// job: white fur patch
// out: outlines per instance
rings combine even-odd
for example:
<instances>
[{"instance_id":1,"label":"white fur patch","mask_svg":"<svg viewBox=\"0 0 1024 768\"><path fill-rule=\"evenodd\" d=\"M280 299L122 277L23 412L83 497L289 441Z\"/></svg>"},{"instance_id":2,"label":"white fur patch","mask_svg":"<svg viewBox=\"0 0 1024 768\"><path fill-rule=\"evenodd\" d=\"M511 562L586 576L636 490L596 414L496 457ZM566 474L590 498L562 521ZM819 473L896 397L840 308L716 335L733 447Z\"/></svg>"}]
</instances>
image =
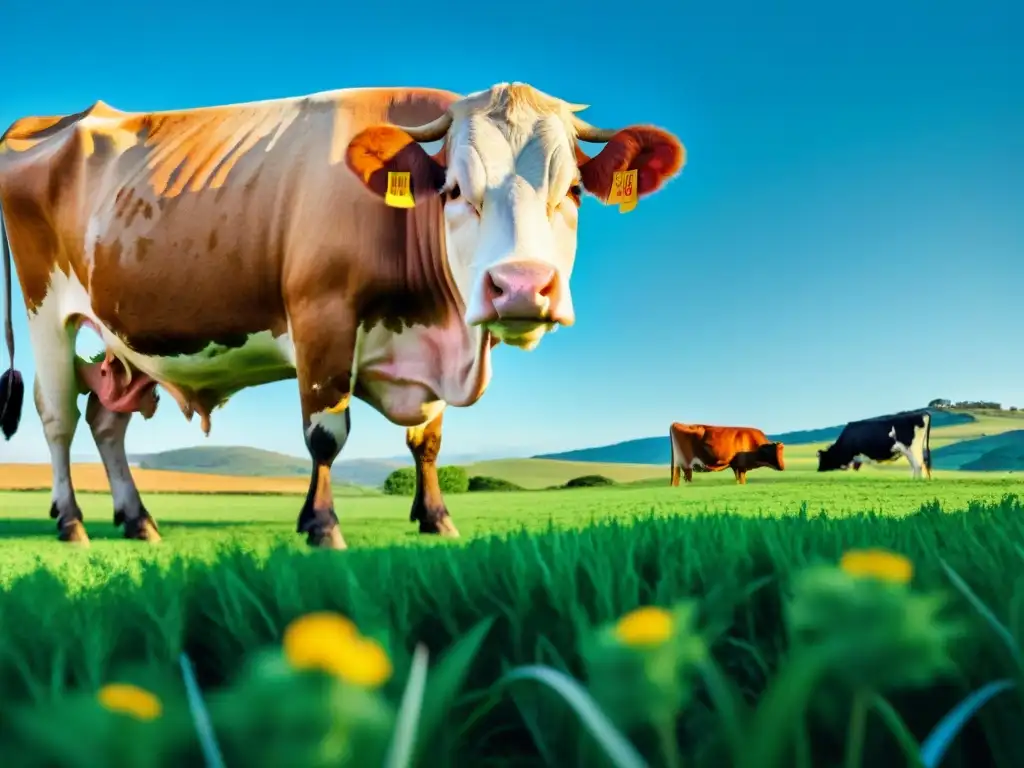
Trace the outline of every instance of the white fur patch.
<instances>
[{"instance_id":1,"label":"white fur patch","mask_svg":"<svg viewBox=\"0 0 1024 768\"><path fill-rule=\"evenodd\" d=\"M447 253L452 276L466 309L466 323L473 325L485 317L485 294L488 271L502 264L525 262L551 267L557 276L557 289L562 315L572 316L570 281L577 245L577 207L566 195L578 172L570 135L559 115L539 115L529 109L517 109L506 123L475 114L454 123L449 133L449 166L446 184L449 189L457 184L463 195L446 203L444 219ZM527 349L534 349L551 326L547 324L505 324L494 324L487 329L507 343Z\"/></svg>"}]
</instances>

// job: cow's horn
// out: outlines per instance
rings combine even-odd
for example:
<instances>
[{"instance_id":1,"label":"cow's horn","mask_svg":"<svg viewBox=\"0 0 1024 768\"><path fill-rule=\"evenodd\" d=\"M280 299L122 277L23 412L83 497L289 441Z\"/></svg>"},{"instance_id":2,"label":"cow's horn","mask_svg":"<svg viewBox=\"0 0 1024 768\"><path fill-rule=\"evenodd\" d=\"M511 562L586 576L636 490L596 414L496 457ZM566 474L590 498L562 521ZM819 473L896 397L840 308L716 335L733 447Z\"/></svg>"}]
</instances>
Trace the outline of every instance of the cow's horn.
<instances>
[{"instance_id":1,"label":"cow's horn","mask_svg":"<svg viewBox=\"0 0 1024 768\"><path fill-rule=\"evenodd\" d=\"M447 111L436 119L424 125L414 127L398 126L417 142L430 142L441 138L445 135L452 123L452 114Z\"/></svg>"},{"instance_id":2,"label":"cow's horn","mask_svg":"<svg viewBox=\"0 0 1024 768\"><path fill-rule=\"evenodd\" d=\"M618 131L615 129L601 129L594 126L574 114L572 120L577 134L577 138L583 141L594 143L604 143L609 141Z\"/></svg>"}]
</instances>

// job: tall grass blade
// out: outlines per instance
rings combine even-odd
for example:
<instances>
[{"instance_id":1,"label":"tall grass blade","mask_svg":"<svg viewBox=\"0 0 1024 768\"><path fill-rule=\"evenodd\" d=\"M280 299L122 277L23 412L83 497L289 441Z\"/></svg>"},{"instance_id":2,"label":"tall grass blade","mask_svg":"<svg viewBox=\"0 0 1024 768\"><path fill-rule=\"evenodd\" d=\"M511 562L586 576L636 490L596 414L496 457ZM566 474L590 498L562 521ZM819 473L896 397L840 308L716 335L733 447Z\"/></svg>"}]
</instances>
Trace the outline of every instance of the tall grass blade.
<instances>
[{"instance_id":1,"label":"tall grass blade","mask_svg":"<svg viewBox=\"0 0 1024 768\"><path fill-rule=\"evenodd\" d=\"M921 750L921 760L926 768L937 768L949 746L963 727L988 701L1001 692L1016 687L1012 681L1004 679L992 682L975 691L966 697L939 722L924 741Z\"/></svg>"},{"instance_id":2,"label":"tall grass blade","mask_svg":"<svg viewBox=\"0 0 1024 768\"><path fill-rule=\"evenodd\" d=\"M906 760L908 768L921 768L922 764L920 756L920 746L901 716L885 698L876 694L871 697L870 705L878 714L900 746Z\"/></svg>"},{"instance_id":3,"label":"tall grass blade","mask_svg":"<svg viewBox=\"0 0 1024 768\"><path fill-rule=\"evenodd\" d=\"M384 768L407 768L411 765L426 684L428 661L428 652L424 644L417 644L414 653L410 673L402 698L390 746L384 762Z\"/></svg>"},{"instance_id":4,"label":"tall grass blade","mask_svg":"<svg viewBox=\"0 0 1024 768\"><path fill-rule=\"evenodd\" d=\"M419 738L421 743L432 736L449 712L484 641L494 622L494 617L489 617L477 623L442 655L429 674L424 695L424 704L419 727ZM463 730L466 724L461 723Z\"/></svg>"},{"instance_id":5,"label":"tall grass blade","mask_svg":"<svg viewBox=\"0 0 1024 768\"><path fill-rule=\"evenodd\" d=\"M807 703L831 657L840 654L823 652L808 652L788 663L775 677L762 697L748 728L742 768L774 768L778 765L789 742L794 736L795 724L803 720Z\"/></svg>"},{"instance_id":6,"label":"tall grass blade","mask_svg":"<svg viewBox=\"0 0 1024 768\"><path fill-rule=\"evenodd\" d=\"M558 693L577 715L582 723L602 747L607 758L618 768L648 768L647 764L632 745L610 721L580 684L567 675L549 667L537 665L529 665L516 668L507 673L498 683L499 686L516 681L530 680L542 683Z\"/></svg>"},{"instance_id":7,"label":"tall grass blade","mask_svg":"<svg viewBox=\"0 0 1024 768\"><path fill-rule=\"evenodd\" d=\"M207 768L224 768L224 762L213 730L208 711L203 700L194 672L192 664L186 653L181 653L179 659L189 707Z\"/></svg>"},{"instance_id":8,"label":"tall grass blade","mask_svg":"<svg viewBox=\"0 0 1024 768\"><path fill-rule=\"evenodd\" d=\"M699 669L710 699L721 718L733 763L739 764L743 735L741 722L746 714L744 703L732 684L713 660L708 660L700 665Z\"/></svg>"},{"instance_id":9,"label":"tall grass blade","mask_svg":"<svg viewBox=\"0 0 1024 768\"><path fill-rule=\"evenodd\" d=\"M970 588L954 569L947 564L943 559L939 558L940 563L953 585L971 604L975 609L986 621L1009 650L1019 666L1024 668L1024 660L1021 656L1020 651L1010 631L1001 623L984 603Z\"/></svg>"}]
</instances>

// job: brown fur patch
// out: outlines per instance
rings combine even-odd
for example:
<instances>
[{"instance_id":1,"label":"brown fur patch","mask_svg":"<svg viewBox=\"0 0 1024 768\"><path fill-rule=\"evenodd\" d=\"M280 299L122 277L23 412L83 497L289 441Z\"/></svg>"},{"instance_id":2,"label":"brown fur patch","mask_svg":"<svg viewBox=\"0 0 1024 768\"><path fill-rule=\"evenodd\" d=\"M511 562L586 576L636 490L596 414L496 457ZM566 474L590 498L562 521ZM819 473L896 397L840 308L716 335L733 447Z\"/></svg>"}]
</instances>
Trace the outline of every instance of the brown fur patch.
<instances>
[{"instance_id":1,"label":"brown fur patch","mask_svg":"<svg viewBox=\"0 0 1024 768\"><path fill-rule=\"evenodd\" d=\"M445 169L435 156L430 155L404 131L394 126L382 125L369 128L356 135L350 142L346 151L346 164L371 192L381 197L386 196L389 172L408 172L410 176L410 185L414 201L418 202L425 197L438 194L444 182Z\"/></svg>"},{"instance_id":2,"label":"brown fur patch","mask_svg":"<svg viewBox=\"0 0 1024 768\"><path fill-rule=\"evenodd\" d=\"M651 126L633 126L619 131L595 157L589 159L577 146L577 160L581 162L580 171L584 187L604 203L612 191L613 175L617 171L638 170L638 197L643 197L656 191L683 168L686 157L685 148L675 136L661 129Z\"/></svg>"}]
</instances>

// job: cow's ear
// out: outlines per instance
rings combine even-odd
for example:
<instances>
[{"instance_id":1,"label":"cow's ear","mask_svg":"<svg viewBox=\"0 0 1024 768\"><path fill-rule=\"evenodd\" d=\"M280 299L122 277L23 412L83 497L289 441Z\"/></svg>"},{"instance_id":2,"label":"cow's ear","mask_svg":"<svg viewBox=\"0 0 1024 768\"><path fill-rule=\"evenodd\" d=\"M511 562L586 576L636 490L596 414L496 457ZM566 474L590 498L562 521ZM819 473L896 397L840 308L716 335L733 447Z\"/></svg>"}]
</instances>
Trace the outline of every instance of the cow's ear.
<instances>
[{"instance_id":1,"label":"cow's ear","mask_svg":"<svg viewBox=\"0 0 1024 768\"><path fill-rule=\"evenodd\" d=\"M618 131L597 155L590 159L577 145L576 152L583 185L587 191L605 203L611 193L615 171L637 170L638 197L643 197L656 191L669 179L676 175L685 164L686 152L682 144L674 135L654 126L632 126Z\"/></svg>"},{"instance_id":2,"label":"cow's ear","mask_svg":"<svg viewBox=\"0 0 1024 768\"><path fill-rule=\"evenodd\" d=\"M345 157L346 165L363 183L369 190L383 198L387 194L389 172L408 172L414 202L439 193L445 179L445 169L443 159L444 148L436 155L431 156L406 132L392 125L380 125L365 129L352 138L347 148Z\"/></svg>"}]
</instances>

